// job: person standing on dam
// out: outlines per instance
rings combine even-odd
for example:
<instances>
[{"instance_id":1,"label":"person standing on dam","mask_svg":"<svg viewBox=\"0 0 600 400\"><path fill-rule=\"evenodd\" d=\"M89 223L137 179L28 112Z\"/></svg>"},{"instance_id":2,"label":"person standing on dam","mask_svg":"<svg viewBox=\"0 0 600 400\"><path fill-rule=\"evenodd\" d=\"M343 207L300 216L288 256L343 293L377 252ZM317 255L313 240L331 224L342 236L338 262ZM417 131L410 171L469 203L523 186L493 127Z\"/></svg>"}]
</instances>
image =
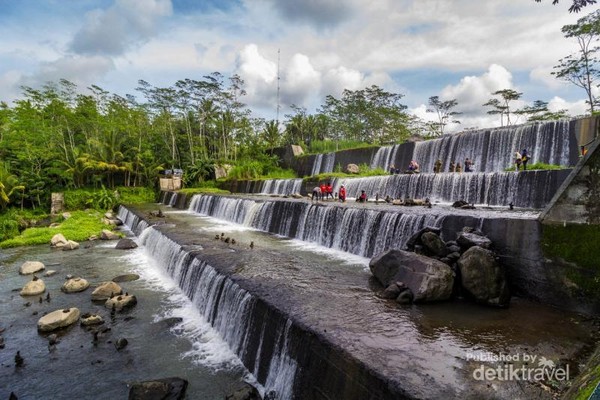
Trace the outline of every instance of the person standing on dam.
<instances>
[{"instance_id":1,"label":"person standing on dam","mask_svg":"<svg viewBox=\"0 0 600 400\"><path fill-rule=\"evenodd\" d=\"M319 186L315 186L312 193L311 201L315 201L315 198L318 203L320 196L321 198L321 189Z\"/></svg>"},{"instance_id":2,"label":"person standing on dam","mask_svg":"<svg viewBox=\"0 0 600 400\"><path fill-rule=\"evenodd\" d=\"M526 170L527 162L529 161L529 157L527 149L523 149L521 153L522 159L523 170L525 171Z\"/></svg>"},{"instance_id":3,"label":"person standing on dam","mask_svg":"<svg viewBox=\"0 0 600 400\"><path fill-rule=\"evenodd\" d=\"M339 201L341 202L345 202L346 200L346 190L344 186L342 185L339 190Z\"/></svg>"},{"instance_id":4,"label":"person standing on dam","mask_svg":"<svg viewBox=\"0 0 600 400\"><path fill-rule=\"evenodd\" d=\"M514 155L514 162L516 171L518 172L520 169L522 161L522 157L520 153L517 150Z\"/></svg>"}]
</instances>

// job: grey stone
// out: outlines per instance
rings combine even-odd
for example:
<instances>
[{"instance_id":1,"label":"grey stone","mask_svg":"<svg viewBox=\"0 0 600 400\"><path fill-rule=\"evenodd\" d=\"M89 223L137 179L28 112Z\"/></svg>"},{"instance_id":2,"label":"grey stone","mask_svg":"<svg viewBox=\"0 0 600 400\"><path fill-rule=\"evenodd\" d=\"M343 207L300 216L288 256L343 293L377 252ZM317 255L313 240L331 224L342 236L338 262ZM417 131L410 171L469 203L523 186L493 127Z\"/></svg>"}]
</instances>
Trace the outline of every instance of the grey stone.
<instances>
[{"instance_id":1,"label":"grey stone","mask_svg":"<svg viewBox=\"0 0 600 400\"><path fill-rule=\"evenodd\" d=\"M159 379L151 381L135 382L131 385L129 393L128 400L181 400L185 398L185 394L188 385L188 381L184 379L176 377Z\"/></svg>"},{"instance_id":2,"label":"grey stone","mask_svg":"<svg viewBox=\"0 0 600 400\"><path fill-rule=\"evenodd\" d=\"M478 302L489 305L502 307L508 306L510 299L510 292L505 277L504 269L496 260L493 252L478 246L473 246L464 253L457 262L460 271L462 287Z\"/></svg>"},{"instance_id":3,"label":"grey stone","mask_svg":"<svg viewBox=\"0 0 600 400\"><path fill-rule=\"evenodd\" d=\"M132 239L126 238L122 238L124 239L120 239L115 247L115 249L120 249L125 250L137 248L138 246Z\"/></svg>"},{"instance_id":4,"label":"grey stone","mask_svg":"<svg viewBox=\"0 0 600 400\"><path fill-rule=\"evenodd\" d=\"M44 264L38 261L25 261L21 266L19 270L19 274L24 275L32 274L40 271L45 269L45 268Z\"/></svg>"},{"instance_id":5,"label":"grey stone","mask_svg":"<svg viewBox=\"0 0 600 400\"><path fill-rule=\"evenodd\" d=\"M426 232L421 235L421 241L426 249L431 253L435 255L440 257L444 257L448 253L448 249L442 239L436 234L432 232Z\"/></svg>"},{"instance_id":6,"label":"grey stone","mask_svg":"<svg viewBox=\"0 0 600 400\"><path fill-rule=\"evenodd\" d=\"M454 274L449 266L435 259L417 254L400 250L390 250L373 258L369 265L371 271L376 278L386 287L393 283L400 281L404 283L413 293L415 302L423 302L447 300L451 297L454 280Z\"/></svg>"},{"instance_id":7,"label":"grey stone","mask_svg":"<svg viewBox=\"0 0 600 400\"><path fill-rule=\"evenodd\" d=\"M113 282L128 282L137 280L141 277L137 274L135 274L131 273L133 274L128 274L120 275L112 279Z\"/></svg>"},{"instance_id":8,"label":"grey stone","mask_svg":"<svg viewBox=\"0 0 600 400\"><path fill-rule=\"evenodd\" d=\"M457 242L461 247L466 249L470 248L474 246L478 246L487 249L491 247L492 243L490 239L484 236L479 235L474 233L465 232L461 232L457 238Z\"/></svg>"},{"instance_id":9,"label":"grey stone","mask_svg":"<svg viewBox=\"0 0 600 400\"><path fill-rule=\"evenodd\" d=\"M397 298L401 291L400 287L398 287L398 285L394 283L392 283L381 293L380 297L386 299L393 299Z\"/></svg>"},{"instance_id":10,"label":"grey stone","mask_svg":"<svg viewBox=\"0 0 600 400\"><path fill-rule=\"evenodd\" d=\"M78 309L73 307L74 308L61 309L57 310L46 315L42 317L38 320L37 326L39 331L44 332L52 331L56 329L62 328L70 325L74 323L79 319L80 313Z\"/></svg>"}]
</instances>

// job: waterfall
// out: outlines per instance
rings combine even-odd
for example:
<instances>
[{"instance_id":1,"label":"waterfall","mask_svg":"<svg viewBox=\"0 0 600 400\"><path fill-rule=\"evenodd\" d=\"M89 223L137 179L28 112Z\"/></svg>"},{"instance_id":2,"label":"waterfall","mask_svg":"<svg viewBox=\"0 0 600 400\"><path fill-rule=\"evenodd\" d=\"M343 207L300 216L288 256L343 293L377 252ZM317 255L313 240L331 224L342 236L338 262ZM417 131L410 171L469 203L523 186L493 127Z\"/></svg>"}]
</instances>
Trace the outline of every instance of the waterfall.
<instances>
[{"instance_id":1,"label":"waterfall","mask_svg":"<svg viewBox=\"0 0 600 400\"><path fill-rule=\"evenodd\" d=\"M551 171L504 172L492 173L448 173L434 174L430 173L393 175L358 178L337 178L333 180L334 191L339 191L340 186L344 184L349 199L357 197L362 189L366 191L370 199L374 199L377 193L381 200L389 195L393 198L407 198L420 199L429 198L431 202L451 203L458 200L463 200L473 204L505 206L512 202L516 207L531 208L543 208L552 198L558 188L571 170Z\"/></svg>"},{"instance_id":2,"label":"waterfall","mask_svg":"<svg viewBox=\"0 0 600 400\"><path fill-rule=\"evenodd\" d=\"M302 179L298 178L299 179L271 179L263 181L261 187L259 194L270 194L287 195L301 192L302 184Z\"/></svg>"},{"instance_id":3,"label":"waterfall","mask_svg":"<svg viewBox=\"0 0 600 400\"><path fill-rule=\"evenodd\" d=\"M447 135L441 138L416 143L413 157L420 165L421 172L432 172L437 159L442 160L442 171L448 171L450 162L454 162L464 164L464 159L469 158L474 161L474 171L481 172L500 172L513 165L514 153L527 149L530 155L531 163L540 162L565 166L570 166L570 148L569 131L570 122L566 120L541 122L513 127L506 127Z\"/></svg>"},{"instance_id":4,"label":"waterfall","mask_svg":"<svg viewBox=\"0 0 600 400\"><path fill-rule=\"evenodd\" d=\"M130 212L126 207L120 206L118 212L117 218L126 226L136 235L139 236L149 225L147 222L134 213Z\"/></svg>"},{"instance_id":5,"label":"waterfall","mask_svg":"<svg viewBox=\"0 0 600 400\"><path fill-rule=\"evenodd\" d=\"M172 207L175 206L176 203L178 198L178 194L177 192L173 192L171 195L170 200L169 198L168 206Z\"/></svg>"},{"instance_id":6,"label":"waterfall","mask_svg":"<svg viewBox=\"0 0 600 400\"><path fill-rule=\"evenodd\" d=\"M386 146L379 148L373 157L370 167L373 169L380 168L388 171L396 158L398 150L403 145L394 145L392 146ZM400 168L404 168L404 166L396 166L394 167Z\"/></svg>"},{"instance_id":7,"label":"waterfall","mask_svg":"<svg viewBox=\"0 0 600 400\"><path fill-rule=\"evenodd\" d=\"M317 175L321 173L328 173L333 172L335 165L335 157L336 155L334 151L330 153L324 153L326 154L321 153L316 155L311 172L311 176Z\"/></svg>"},{"instance_id":8,"label":"waterfall","mask_svg":"<svg viewBox=\"0 0 600 400\"><path fill-rule=\"evenodd\" d=\"M227 220L268 232L302 240L365 257L369 257L391 248L402 248L413 233L426 226L437 226L440 222L440 217L428 214L419 215L405 214L399 212L381 211L362 208L352 208L336 206L327 206L294 201L272 201L258 202L250 200L208 195L195 195L190 204L189 211Z\"/></svg>"},{"instance_id":9,"label":"waterfall","mask_svg":"<svg viewBox=\"0 0 600 400\"><path fill-rule=\"evenodd\" d=\"M288 346L290 329L294 326L288 318L278 325L279 331L275 343L263 344L262 338L268 335L272 328L266 322L270 317L273 322L279 322L273 315L267 316L263 309L255 310L259 306L256 298L226 275L221 273L206 262L197 258L163 233L152 227L144 231L140 238L146 252L161 265L198 310L203 317L219 334L232 350L245 364L253 367L258 382L262 384L266 393L273 392L277 399L292 399L294 383L298 369L297 364ZM125 221L137 221L138 217L122 206L118 216ZM258 373L261 358L268 368L262 367L267 371L266 375ZM260 346L256 349L251 344L260 336ZM129 225L130 230L135 230L135 226Z\"/></svg>"}]
</instances>

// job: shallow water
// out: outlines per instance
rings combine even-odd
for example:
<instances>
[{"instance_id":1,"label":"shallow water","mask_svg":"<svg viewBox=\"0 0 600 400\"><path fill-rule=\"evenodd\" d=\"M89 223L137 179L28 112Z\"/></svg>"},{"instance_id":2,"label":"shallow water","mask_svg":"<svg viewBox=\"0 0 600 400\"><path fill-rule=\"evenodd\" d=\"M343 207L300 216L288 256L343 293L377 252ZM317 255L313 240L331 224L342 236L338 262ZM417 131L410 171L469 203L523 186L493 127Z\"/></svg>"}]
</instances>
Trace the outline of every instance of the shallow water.
<instances>
[{"instance_id":1,"label":"shallow water","mask_svg":"<svg viewBox=\"0 0 600 400\"><path fill-rule=\"evenodd\" d=\"M178 376L188 380L188 398L222 399L238 387L246 371L217 334L200 317L180 291L144 253L143 248L127 251L114 250L115 242L98 242L89 247L69 252L52 250L46 246L27 247L3 250L0 256L0 327L7 347L0 350L0 399L7 399L12 390L20 399L126 399L130 382ZM93 285L131 271L140 274L141 280L119 283L125 291L136 295L139 304L127 312L119 313L111 320L110 311L101 304L92 304L90 297L93 287L76 294L64 294L59 290L67 274L84 277ZM47 335L37 333L36 324L42 313L77 306L81 312L98 312L106 321L103 326L112 329L101 336L98 345L92 344L92 334L82 327L74 325L59 332L60 342L52 352L47 348ZM39 296L23 299L15 289L20 289L31 277L18 275L18 268L25 260L39 260L58 273L51 277L42 277L51 296L51 301L38 303ZM113 343L119 338L126 338L130 344L124 349L118 352ZM18 350L25 360L25 367L15 368L14 357ZM182 317L183 321L170 329L164 318Z\"/></svg>"},{"instance_id":2,"label":"shallow water","mask_svg":"<svg viewBox=\"0 0 600 400\"><path fill-rule=\"evenodd\" d=\"M561 365L569 365L572 379L594 340L590 335L593 329L580 315L515 298L508 309L493 309L461 301L404 307L375 296L367 265L368 259L298 241L267 234L247 227L184 211L168 211L164 231L189 232L194 244L201 244L208 253L222 252L232 264L239 256L240 264L232 274L254 282L257 295L266 297L290 314L297 321L323 333L330 341L381 373L403 382L413 395L426 398L436 394L453 392L466 398L548 398L553 395L536 382L477 382L474 378L475 369L482 367L496 367L502 363L472 360L468 357L490 354L498 356L529 357L544 358ZM236 245L227 245L214 237L222 235L236 239ZM252 251L247 247L252 240L255 246ZM520 218L531 218L526 212Z\"/></svg>"}]
</instances>

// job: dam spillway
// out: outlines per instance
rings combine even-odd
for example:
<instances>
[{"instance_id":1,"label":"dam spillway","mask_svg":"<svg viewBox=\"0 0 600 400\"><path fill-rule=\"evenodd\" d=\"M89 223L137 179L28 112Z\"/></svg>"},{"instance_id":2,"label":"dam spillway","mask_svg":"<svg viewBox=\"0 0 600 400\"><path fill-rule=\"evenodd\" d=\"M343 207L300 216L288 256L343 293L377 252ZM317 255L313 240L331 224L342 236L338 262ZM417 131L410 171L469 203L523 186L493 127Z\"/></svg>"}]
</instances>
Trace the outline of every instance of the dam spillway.
<instances>
[{"instance_id":1,"label":"dam spillway","mask_svg":"<svg viewBox=\"0 0 600 400\"><path fill-rule=\"evenodd\" d=\"M398 308L372 295L364 265L350 263L302 249L302 245L252 229L240 231L237 225L232 226L194 214L165 212L168 217L160 224L142 231L142 240L147 248L217 329L266 391L274 391L279 399L339 398L344 399L452 398L470 396L480 398L526 398L515 382L501 382L495 389L472 379L474 364L466 359L468 353L518 351L519 343L526 343L531 352L539 352L549 358L557 358L559 351L572 352L563 343L585 343L585 336L581 327L570 321L570 316L518 300L510 310L491 310L469 304L441 304L422 307ZM227 245L213 237L221 231L238 239L238 245ZM122 218L142 227L144 218L127 216L131 211L122 210ZM517 331L507 328L517 326L526 319L530 322ZM250 239L257 245L252 251L247 246ZM236 212L242 215L241 200ZM485 221L472 221L485 227ZM555 345L556 351L548 352Z\"/></svg>"}]
</instances>

